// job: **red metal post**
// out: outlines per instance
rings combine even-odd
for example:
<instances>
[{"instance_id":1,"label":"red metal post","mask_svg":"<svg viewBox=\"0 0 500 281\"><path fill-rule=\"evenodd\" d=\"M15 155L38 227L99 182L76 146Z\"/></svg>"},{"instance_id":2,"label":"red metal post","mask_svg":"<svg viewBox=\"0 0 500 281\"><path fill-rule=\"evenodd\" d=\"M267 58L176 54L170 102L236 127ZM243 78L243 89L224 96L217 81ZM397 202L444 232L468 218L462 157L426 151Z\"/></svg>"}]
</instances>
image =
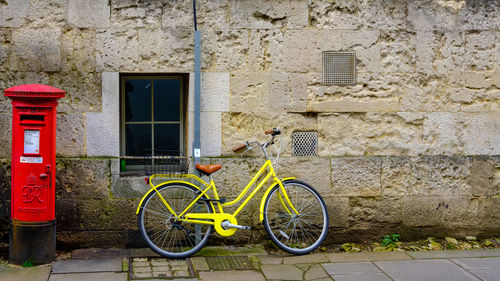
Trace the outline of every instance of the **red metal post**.
<instances>
[{"instance_id":1,"label":"red metal post","mask_svg":"<svg viewBox=\"0 0 500 281\"><path fill-rule=\"evenodd\" d=\"M48 263L55 259L56 228L55 211L55 174L56 134L56 114L57 100L65 96L65 91L50 86L34 84L13 87L5 90L4 95L10 98L13 106L11 194L11 225L9 258L12 263L21 264L30 259L38 264Z\"/></svg>"}]
</instances>

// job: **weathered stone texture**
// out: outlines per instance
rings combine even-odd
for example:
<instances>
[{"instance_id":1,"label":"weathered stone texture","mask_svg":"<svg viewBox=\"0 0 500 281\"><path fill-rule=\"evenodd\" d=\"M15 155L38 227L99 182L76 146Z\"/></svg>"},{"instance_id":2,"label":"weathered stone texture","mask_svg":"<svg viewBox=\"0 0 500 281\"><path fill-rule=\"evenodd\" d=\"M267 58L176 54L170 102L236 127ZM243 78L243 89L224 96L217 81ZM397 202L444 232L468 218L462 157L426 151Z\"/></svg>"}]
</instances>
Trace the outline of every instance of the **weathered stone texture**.
<instances>
[{"instance_id":1,"label":"weathered stone texture","mask_svg":"<svg viewBox=\"0 0 500 281\"><path fill-rule=\"evenodd\" d=\"M48 84L55 87L66 91L66 96L58 101L59 104L57 108L59 112L94 112L102 110L101 79L101 75L94 72L88 72L72 71L70 72L60 72L50 73Z\"/></svg>"},{"instance_id":2,"label":"weathered stone texture","mask_svg":"<svg viewBox=\"0 0 500 281\"><path fill-rule=\"evenodd\" d=\"M349 227L350 212L349 197L324 197L325 194L321 194L326 204L329 217L329 227L342 227L346 228Z\"/></svg>"},{"instance_id":3,"label":"weathered stone texture","mask_svg":"<svg viewBox=\"0 0 500 281\"><path fill-rule=\"evenodd\" d=\"M383 196L390 196L399 197L403 194L407 195L411 193L410 177L411 175L411 163L409 157L386 157L382 159L381 180L381 187Z\"/></svg>"},{"instance_id":4,"label":"weathered stone texture","mask_svg":"<svg viewBox=\"0 0 500 281\"><path fill-rule=\"evenodd\" d=\"M410 184L412 191L411 193L426 196L430 195L449 196L454 196L471 194L471 188L467 180L470 173L471 162L469 158L463 157L428 156L415 158L411 159L411 177Z\"/></svg>"},{"instance_id":5,"label":"weathered stone texture","mask_svg":"<svg viewBox=\"0 0 500 281\"><path fill-rule=\"evenodd\" d=\"M489 198L455 197L450 197L442 200L446 203L447 207L442 209L443 211L443 224L448 227L453 228L467 228L480 229L484 227L498 227L499 217L495 213L495 201Z\"/></svg>"},{"instance_id":6,"label":"weathered stone texture","mask_svg":"<svg viewBox=\"0 0 500 281\"><path fill-rule=\"evenodd\" d=\"M221 156L221 138L222 134L221 130L222 122L221 112L200 112L200 133L201 149L202 157L214 157ZM190 154L192 150L191 146L194 139L194 113L190 112L188 116L188 127L190 130L190 139L188 139L188 150Z\"/></svg>"},{"instance_id":7,"label":"weathered stone texture","mask_svg":"<svg viewBox=\"0 0 500 281\"><path fill-rule=\"evenodd\" d=\"M136 29L124 28L110 28L108 29L98 29L96 36L96 45L97 53L96 57L97 71L136 71L139 60L139 54L138 33Z\"/></svg>"},{"instance_id":8,"label":"weathered stone texture","mask_svg":"<svg viewBox=\"0 0 500 281\"><path fill-rule=\"evenodd\" d=\"M313 131L317 130L317 119L315 115L290 114L283 114L272 112L266 114L240 113L222 113L222 154L231 156L240 155L233 152L232 148L247 141L257 140L261 142L268 141L270 138L262 133L271 128L278 127L282 130L281 136L277 138L277 142L274 146L281 146L281 151L280 155L285 156L289 156L291 152L291 135L293 131ZM254 149L253 155L261 157L263 152ZM245 127L241 126L245 123Z\"/></svg>"},{"instance_id":9,"label":"weathered stone texture","mask_svg":"<svg viewBox=\"0 0 500 281\"><path fill-rule=\"evenodd\" d=\"M416 59L417 71L427 73L432 72L445 73L451 71L456 71L462 69L463 64L466 59L465 54L465 35L463 32L455 31L447 31L431 30L429 31L417 31Z\"/></svg>"},{"instance_id":10,"label":"weathered stone texture","mask_svg":"<svg viewBox=\"0 0 500 281\"><path fill-rule=\"evenodd\" d=\"M470 169L470 175L468 179L468 183L471 187L471 194L476 196L487 195L493 195L498 191L493 184L495 173L494 175L495 170L494 165L491 161L486 161L482 159L477 160L472 162Z\"/></svg>"},{"instance_id":11,"label":"weathered stone texture","mask_svg":"<svg viewBox=\"0 0 500 281\"><path fill-rule=\"evenodd\" d=\"M0 10L0 27L19 27L23 24L28 12L30 4L30 0L7 0L2 3L2 7Z\"/></svg>"},{"instance_id":12,"label":"weathered stone texture","mask_svg":"<svg viewBox=\"0 0 500 281\"><path fill-rule=\"evenodd\" d=\"M356 51L357 71L361 72L380 71L381 55L385 54L381 51L380 34L378 30L356 31L334 30L289 30L284 33L284 37L281 52L287 55L282 57L284 72L298 72L302 73L309 72L322 72L322 51Z\"/></svg>"},{"instance_id":13,"label":"weathered stone texture","mask_svg":"<svg viewBox=\"0 0 500 281\"><path fill-rule=\"evenodd\" d=\"M296 177L297 180L305 181L318 191L321 194L326 195L331 193L330 168L330 161L329 159L313 157L288 157L280 159L278 167L276 167L278 175L282 177Z\"/></svg>"},{"instance_id":14,"label":"weathered stone texture","mask_svg":"<svg viewBox=\"0 0 500 281\"><path fill-rule=\"evenodd\" d=\"M83 114L79 113L72 113L68 114L64 113L59 113L57 116L56 147L56 151L59 155L63 155L67 157L86 155L85 142L85 118Z\"/></svg>"},{"instance_id":15,"label":"weathered stone texture","mask_svg":"<svg viewBox=\"0 0 500 281\"><path fill-rule=\"evenodd\" d=\"M370 28L393 29L405 29L407 25L407 1L385 0L379 1L382 3L376 4L370 0L340 1L319 1L313 0L309 6L310 12L310 26L320 29L357 29Z\"/></svg>"},{"instance_id":16,"label":"weathered stone texture","mask_svg":"<svg viewBox=\"0 0 500 281\"><path fill-rule=\"evenodd\" d=\"M442 197L426 196L407 196L402 199L403 206L402 211L402 221L405 226L414 227L418 227L441 226L443 217L443 210L447 208L446 203L444 202Z\"/></svg>"},{"instance_id":17,"label":"weathered stone texture","mask_svg":"<svg viewBox=\"0 0 500 281\"><path fill-rule=\"evenodd\" d=\"M81 28L105 28L110 26L110 8L108 0L90 0L86 1L72 0L68 0L68 7L67 22L71 25Z\"/></svg>"},{"instance_id":18,"label":"weathered stone texture","mask_svg":"<svg viewBox=\"0 0 500 281\"><path fill-rule=\"evenodd\" d=\"M124 200L90 199L88 200L79 201L78 209L81 219L81 229L89 231L112 231L130 229L136 228L137 224L137 217L135 213L137 203L136 199L132 200Z\"/></svg>"},{"instance_id":19,"label":"weathered stone texture","mask_svg":"<svg viewBox=\"0 0 500 281\"><path fill-rule=\"evenodd\" d=\"M424 122L423 140L431 145L426 148L426 154L449 154L482 155L480 154L493 155L498 154L499 149L497 144L499 140L500 121L496 113L486 113L482 114L478 113L455 113L427 113Z\"/></svg>"},{"instance_id":20,"label":"weathered stone texture","mask_svg":"<svg viewBox=\"0 0 500 281\"><path fill-rule=\"evenodd\" d=\"M400 100L400 111L407 111L430 112L437 111L446 111L449 107L448 92L449 78L446 74L432 73L409 73L406 75L398 76L401 77Z\"/></svg>"},{"instance_id":21,"label":"weathered stone texture","mask_svg":"<svg viewBox=\"0 0 500 281\"><path fill-rule=\"evenodd\" d=\"M231 88L231 95L230 108L231 112L260 113L271 112L275 113L284 112L285 107L289 99L290 88L289 77L287 74L277 73L270 74L258 73L238 73L231 74L230 82Z\"/></svg>"},{"instance_id":22,"label":"weathered stone texture","mask_svg":"<svg viewBox=\"0 0 500 281\"><path fill-rule=\"evenodd\" d=\"M416 51L417 39L416 32L405 30L381 30L381 41L380 45L381 53L381 67L387 72L414 72L416 68Z\"/></svg>"},{"instance_id":23,"label":"weathered stone texture","mask_svg":"<svg viewBox=\"0 0 500 281\"><path fill-rule=\"evenodd\" d=\"M201 87L200 106L202 112L208 112L212 111L219 112L229 112L230 96L230 74L224 72L220 73L208 72L203 72L202 75ZM188 109L190 112L194 111L194 74L190 72L189 83L189 92Z\"/></svg>"},{"instance_id":24,"label":"weathered stone texture","mask_svg":"<svg viewBox=\"0 0 500 281\"><path fill-rule=\"evenodd\" d=\"M103 113L88 112L86 115L86 132L86 140L87 156L111 156L118 157L120 154L119 147L116 143L120 136L119 112L101 112Z\"/></svg>"},{"instance_id":25,"label":"weathered stone texture","mask_svg":"<svg viewBox=\"0 0 500 281\"><path fill-rule=\"evenodd\" d=\"M108 198L109 194L110 171L109 166L109 160L105 159L82 159L58 158L56 169L56 197L62 199L86 200L87 199L103 199Z\"/></svg>"},{"instance_id":26,"label":"weathered stone texture","mask_svg":"<svg viewBox=\"0 0 500 281\"><path fill-rule=\"evenodd\" d=\"M119 163L119 159L112 159L111 163L115 162L118 166L116 170L117 170L117 174L113 174L111 180L111 188L112 194L114 198L139 198L143 196L149 190L150 186L145 184L143 176L137 177L120 177ZM112 174L113 172L113 168L111 168Z\"/></svg>"},{"instance_id":27,"label":"weathered stone texture","mask_svg":"<svg viewBox=\"0 0 500 281\"><path fill-rule=\"evenodd\" d=\"M12 37L12 43L13 53L10 58L10 63L11 71L14 70L26 72L47 71L53 72L60 70L61 62L61 57L60 42L61 32L59 28L42 28L40 29L19 29L13 32Z\"/></svg>"},{"instance_id":28,"label":"weathered stone texture","mask_svg":"<svg viewBox=\"0 0 500 281\"><path fill-rule=\"evenodd\" d=\"M465 1L443 1L439 2L435 1L408 1L408 29L413 30L456 30L458 22L457 14L464 4Z\"/></svg>"},{"instance_id":29,"label":"weathered stone texture","mask_svg":"<svg viewBox=\"0 0 500 281\"><path fill-rule=\"evenodd\" d=\"M194 64L194 35L191 29L184 28L172 29L174 28L164 29L138 29L138 41L134 40L135 35L131 32L127 43L129 47L123 54L110 60L110 63L115 64L116 66L120 65L117 70L121 68L133 68L138 59L141 71L165 71L170 68L170 71L189 72L193 70ZM110 41L110 52L115 46L115 44L121 44L126 42L120 42L122 37L120 34L116 34L116 43ZM120 61L127 60L124 62Z\"/></svg>"},{"instance_id":30,"label":"weathered stone texture","mask_svg":"<svg viewBox=\"0 0 500 281\"><path fill-rule=\"evenodd\" d=\"M96 68L96 64L95 60L96 54L96 35L95 30L85 30L74 28L68 28L70 29L63 30L61 42L61 70L65 72L73 71L90 72L95 72Z\"/></svg>"},{"instance_id":31,"label":"weathered stone texture","mask_svg":"<svg viewBox=\"0 0 500 281\"><path fill-rule=\"evenodd\" d=\"M402 117L396 114L362 113L357 114L323 114L318 116L319 144L319 155L324 156L332 155L337 156L385 155L417 155L424 149L424 145L420 140L422 136L422 125L411 118L407 121Z\"/></svg>"},{"instance_id":32,"label":"weathered stone texture","mask_svg":"<svg viewBox=\"0 0 500 281\"><path fill-rule=\"evenodd\" d=\"M332 195L339 196L377 196L381 195L381 182L382 158L364 158L360 159L356 158L331 158L331 179L333 188L332 191Z\"/></svg>"},{"instance_id":33,"label":"weathered stone texture","mask_svg":"<svg viewBox=\"0 0 500 281\"><path fill-rule=\"evenodd\" d=\"M299 29L307 27L308 19L308 5L306 1L296 0L286 0L274 1L272 5L269 5L269 2L263 0L249 1L243 1L231 0L229 3L229 24L236 28L265 29L278 29L282 28L293 29Z\"/></svg>"},{"instance_id":34,"label":"weathered stone texture","mask_svg":"<svg viewBox=\"0 0 500 281\"><path fill-rule=\"evenodd\" d=\"M465 122L464 138L465 146L464 150L466 155L496 155L500 154L500 146L498 145L500 142L500 119L497 113L489 113L487 114L473 114L465 116Z\"/></svg>"},{"instance_id":35,"label":"weathered stone texture","mask_svg":"<svg viewBox=\"0 0 500 281\"><path fill-rule=\"evenodd\" d=\"M11 154L12 134L11 135L12 129L12 113L9 112L0 114L0 128L1 126L3 132L0 136L0 157L3 158L10 158Z\"/></svg>"},{"instance_id":36,"label":"weathered stone texture","mask_svg":"<svg viewBox=\"0 0 500 281\"><path fill-rule=\"evenodd\" d=\"M228 27L228 22L229 12L227 0L203 0L201 1L197 1L196 5L197 11L197 22L199 30L207 30L209 29L216 30ZM193 9L192 2L175 0L176 1L157 1L159 2L163 2L163 15L161 23L163 28L184 28L193 26Z\"/></svg>"},{"instance_id":37,"label":"weathered stone texture","mask_svg":"<svg viewBox=\"0 0 500 281\"><path fill-rule=\"evenodd\" d=\"M386 73L360 73L357 78L358 84L351 86L338 86L334 85L330 86L322 84L322 73L309 73L307 84L307 110L315 112L394 112L399 110L399 95L401 86L393 82L394 78L399 77Z\"/></svg>"},{"instance_id":38,"label":"weathered stone texture","mask_svg":"<svg viewBox=\"0 0 500 281\"><path fill-rule=\"evenodd\" d=\"M26 16L27 24L32 27L49 27L61 26L66 25L67 9L68 0L37 0L35 1L30 1L28 14ZM22 1L16 0L20 2Z\"/></svg>"},{"instance_id":39,"label":"weathered stone texture","mask_svg":"<svg viewBox=\"0 0 500 281\"><path fill-rule=\"evenodd\" d=\"M459 23L459 27L463 30L496 30L500 29L500 3L497 1L479 1L476 0L472 1L459 1L463 5L458 13Z\"/></svg>"},{"instance_id":40,"label":"weathered stone texture","mask_svg":"<svg viewBox=\"0 0 500 281\"><path fill-rule=\"evenodd\" d=\"M303 74L290 74L289 77L290 88L289 97L287 104L285 108L288 112L307 112L307 76Z\"/></svg>"},{"instance_id":41,"label":"weathered stone texture","mask_svg":"<svg viewBox=\"0 0 500 281\"><path fill-rule=\"evenodd\" d=\"M407 25L407 1L393 0L381 0L379 4L374 4L373 0L362 0L359 13L362 26L366 28L378 28L386 30L395 30L406 29Z\"/></svg>"},{"instance_id":42,"label":"weathered stone texture","mask_svg":"<svg viewBox=\"0 0 500 281\"><path fill-rule=\"evenodd\" d=\"M496 43L497 45L499 41L496 41L496 33L493 31L467 31L465 34L465 57L463 70L468 71L488 71L493 70L495 62Z\"/></svg>"},{"instance_id":43,"label":"weathered stone texture","mask_svg":"<svg viewBox=\"0 0 500 281\"><path fill-rule=\"evenodd\" d=\"M321 29L358 29L361 25L360 20L359 9L360 1L337 1L333 2L327 1L311 1L310 10L310 22L311 26Z\"/></svg>"},{"instance_id":44,"label":"weathered stone texture","mask_svg":"<svg viewBox=\"0 0 500 281\"><path fill-rule=\"evenodd\" d=\"M151 27L160 28L162 25L162 17L163 13L162 2L161 0L148 1L124 0L111 0L111 26L129 26L130 28L145 27ZM168 1L168 5L174 1Z\"/></svg>"},{"instance_id":45,"label":"weathered stone texture","mask_svg":"<svg viewBox=\"0 0 500 281\"><path fill-rule=\"evenodd\" d=\"M281 51L284 38L284 33L280 30L249 30L248 57L248 68L252 70L261 71L279 71L282 67L283 60L286 59L286 55Z\"/></svg>"},{"instance_id":46,"label":"weathered stone texture","mask_svg":"<svg viewBox=\"0 0 500 281\"><path fill-rule=\"evenodd\" d=\"M202 56L206 58L203 67L209 71L215 72L226 71L246 70L246 65L248 49L248 31L244 30L226 30L218 30L211 32L205 32L204 34L202 48Z\"/></svg>"},{"instance_id":47,"label":"weathered stone texture","mask_svg":"<svg viewBox=\"0 0 500 281\"><path fill-rule=\"evenodd\" d=\"M401 198L395 197L375 197L371 198L355 197L350 199L350 213L349 217L350 225L359 228L371 228L377 224L397 224L402 222L402 210L404 206Z\"/></svg>"}]
</instances>

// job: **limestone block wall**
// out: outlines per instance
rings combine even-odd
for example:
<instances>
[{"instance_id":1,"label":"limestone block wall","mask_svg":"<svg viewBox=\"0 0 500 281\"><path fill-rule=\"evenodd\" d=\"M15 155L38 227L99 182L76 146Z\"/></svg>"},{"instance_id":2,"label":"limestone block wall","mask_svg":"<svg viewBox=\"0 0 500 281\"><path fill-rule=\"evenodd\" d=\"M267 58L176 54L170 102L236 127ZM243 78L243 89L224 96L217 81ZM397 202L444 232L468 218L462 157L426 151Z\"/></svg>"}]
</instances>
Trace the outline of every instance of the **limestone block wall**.
<instances>
[{"instance_id":1,"label":"limestone block wall","mask_svg":"<svg viewBox=\"0 0 500 281\"><path fill-rule=\"evenodd\" d=\"M266 140L261 132L272 127L282 128L279 174L283 176L295 175L315 186L325 198L331 214L331 231L328 239L332 242L376 238L396 231L409 240L431 234L435 236L491 235L500 231L500 2L485 0L406 1L392 0L279 0L273 1L197 0L198 27L202 34L202 154L204 163L222 163L225 167L214 175L226 197L232 197L245 182L233 179L235 174L247 179L258 167L261 160L256 153L243 158L232 152L231 147L246 140ZM189 154L193 133L193 92L194 42L191 1L87 0L5 0L0 7L0 89L31 83L47 84L66 90L68 95L59 102L57 141L58 164L57 195L58 239L61 246L125 246L133 240L136 227L134 211L139 198L147 189L140 177L125 177L119 172L120 140L120 75L126 73L181 73L189 76L186 133ZM4 222L9 217L10 187L11 106L8 99L0 97L0 206L0 217ZM322 51L354 51L356 55L356 85L332 86L322 84ZM291 135L298 130L318 132L318 156L302 157L292 156ZM258 229L232 238L234 242L258 242L263 234L252 216L257 209L250 205L241 221Z\"/></svg>"}]
</instances>

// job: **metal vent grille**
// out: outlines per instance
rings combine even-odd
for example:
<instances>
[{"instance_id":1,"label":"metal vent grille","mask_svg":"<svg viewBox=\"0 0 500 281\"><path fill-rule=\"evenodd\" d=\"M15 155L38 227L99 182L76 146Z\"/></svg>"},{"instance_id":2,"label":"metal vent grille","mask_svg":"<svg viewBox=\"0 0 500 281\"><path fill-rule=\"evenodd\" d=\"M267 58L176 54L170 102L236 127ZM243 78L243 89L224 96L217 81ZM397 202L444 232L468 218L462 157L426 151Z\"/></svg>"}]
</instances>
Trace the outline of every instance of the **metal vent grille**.
<instances>
[{"instance_id":1,"label":"metal vent grille","mask_svg":"<svg viewBox=\"0 0 500 281\"><path fill-rule=\"evenodd\" d=\"M342 52L325 51L323 54L323 84L330 85L351 85L356 83L356 69L355 67L356 63L355 52Z\"/></svg>"},{"instance_id":2,"label":"metal vent grille","mask_svg":"<svg viewBox=\"0 0 500 281\"><path fill-rule=\"evenodd\" d=\"M313 156L317 155L317 149L318 137L317 132L294 132L292 135L292 154L295 156Z\"/></svg>"}]
</instances>

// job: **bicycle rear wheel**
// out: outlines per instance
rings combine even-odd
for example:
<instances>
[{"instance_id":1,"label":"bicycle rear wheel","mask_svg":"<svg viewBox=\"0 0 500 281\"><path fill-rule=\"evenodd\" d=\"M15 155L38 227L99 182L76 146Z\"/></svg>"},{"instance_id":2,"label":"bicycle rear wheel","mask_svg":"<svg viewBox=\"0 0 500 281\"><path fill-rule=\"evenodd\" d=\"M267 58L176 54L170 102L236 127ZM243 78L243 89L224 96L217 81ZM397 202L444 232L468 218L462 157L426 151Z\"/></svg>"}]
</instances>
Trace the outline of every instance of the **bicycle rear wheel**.
<instances>
[{"instance_id":1,"label":"bicycle rear wheel","mask_svg":"<svg viewBox=\"0 0 500 281\"><path fill-rule=\"evenodd\" d=\"M176 259L189 257L203 248L207 242L213 230L213 226L204 224L191 224L181 221L177 221L165 205L157 192L151 192L145 199L142 204L138 216L138 221L140 232L145 241L151 249L160 255L170 258ZM187 184L179 183L171 183L158 187L157 190L174 211L178 214L184 210L197 196L197 189ZM204 212L213 213L212 206L206 201L200 200L187 211L190 212L202 213Z\"/></svg>"},{"instance_id":2,"label":"bicycle rear wheel","mask_svg":"<svg viewBox=\"0 0 500 281\"><path fill-rule=\"evenodd\" d=\"M271 191L266 199L264 207L264 226L267 233L275 244L280 248L287 252L298 255L307 254L318 248L325 238L327 233L329 220L326 206L323 200L316 190L304 182L294 180L290 180L283 183L287 194L291 202L299 214L297 216L284 199L280 186L276 185Z\"/></svg>"}]
</instances>

